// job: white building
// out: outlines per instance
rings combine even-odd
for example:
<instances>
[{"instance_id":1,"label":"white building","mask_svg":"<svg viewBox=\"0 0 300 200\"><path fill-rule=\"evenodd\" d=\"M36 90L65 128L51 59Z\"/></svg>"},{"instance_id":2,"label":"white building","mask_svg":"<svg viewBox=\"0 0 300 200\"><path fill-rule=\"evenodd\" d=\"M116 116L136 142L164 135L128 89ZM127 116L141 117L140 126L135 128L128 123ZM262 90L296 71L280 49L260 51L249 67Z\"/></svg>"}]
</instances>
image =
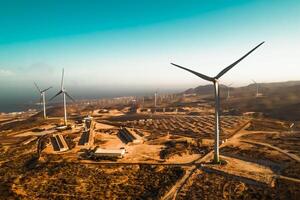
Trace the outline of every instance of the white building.
<instances>
[{"instance_id":1,"label":"white building","mask_svg":"<svg viewBox=\"0 0 300 200\"><path fill-rule=\"evenodd\" d=\"M98 157L112 157L123 158L124 154L125 156L126 150L124 149L106 149L98 148L94 151L93 156Z\"/></svg>"}]
</instances>

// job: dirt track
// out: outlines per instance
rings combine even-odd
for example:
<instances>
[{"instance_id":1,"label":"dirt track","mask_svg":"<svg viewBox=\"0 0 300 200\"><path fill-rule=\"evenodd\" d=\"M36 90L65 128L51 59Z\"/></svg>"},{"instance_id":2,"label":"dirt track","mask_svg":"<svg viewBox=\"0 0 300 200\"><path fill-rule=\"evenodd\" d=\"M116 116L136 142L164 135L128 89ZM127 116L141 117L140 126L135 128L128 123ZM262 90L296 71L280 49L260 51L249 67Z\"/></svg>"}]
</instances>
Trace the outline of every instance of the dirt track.
<instances>
[{"instance_id":1,"label":"dirt track","mask_svg":"<svg viewBox=\"0 0 300 200\"><path fill-rule=\"evenodd\" d=\"M240 140L240 142L248 143L251 144L255 144L268 147L280 152L284 154L289 157L298 162L300 162L300 157L297 156L297 155L287 152L287 151L280 148L274 146L270 144L259 142L254 141L250 140Z\"/></svg>"}]
</instances>

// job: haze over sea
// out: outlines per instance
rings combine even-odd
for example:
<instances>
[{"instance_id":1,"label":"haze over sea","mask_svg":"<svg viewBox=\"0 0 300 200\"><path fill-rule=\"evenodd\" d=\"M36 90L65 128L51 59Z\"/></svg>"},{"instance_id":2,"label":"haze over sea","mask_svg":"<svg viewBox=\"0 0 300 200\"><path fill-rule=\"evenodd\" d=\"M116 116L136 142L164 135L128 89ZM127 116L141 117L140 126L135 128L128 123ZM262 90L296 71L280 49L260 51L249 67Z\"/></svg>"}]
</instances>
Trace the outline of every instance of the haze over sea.
<instances>
[{"instance_id":1,"label":"haze over sea","mask_svg":"<svg viewBox=\"0 0 300 200\"><path fill-rule=\"evenodd\" d=\"M29 109L40 109L42 108L38 105L40 96L33 86L32 91L28 90L24 91L19 90L17 93L11 93L8 91L6 92L10 95L1 96L0 101L0 112L6 112L4 113L13 112L17 112L26 111ZM88 100L107 98L112 98L126 96L148 96L148 97L152 96L156 90L134 90L129 88L128 90L119 90L121 91L114 90L112 91L98 90L94 88L89 91L88 90L82 91L74 89L69 92L75 99L77 101L85 100L90 99ZM62 97L58 97L49 103L49 101L47 105L53 105L53 104L57 105L62 101ZM57 87L47 94L47 101L58 91ZM181 92L181 90L158 90L162 93L174 93Z\"/></svg>"}]
</instances>

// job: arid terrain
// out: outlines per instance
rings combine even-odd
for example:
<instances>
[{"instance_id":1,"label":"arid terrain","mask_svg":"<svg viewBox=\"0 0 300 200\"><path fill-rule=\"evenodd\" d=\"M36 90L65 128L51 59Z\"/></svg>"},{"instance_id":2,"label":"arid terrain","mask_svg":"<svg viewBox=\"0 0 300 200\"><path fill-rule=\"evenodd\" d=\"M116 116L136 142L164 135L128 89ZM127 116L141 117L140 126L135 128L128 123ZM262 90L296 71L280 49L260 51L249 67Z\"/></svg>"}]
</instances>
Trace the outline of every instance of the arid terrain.
<instances>
[{"instance_id":1,"label":"arid terrain","mask_svg":"<svg viewBox=\"0 0 300 200\"><path fill-rule=\"evenodd\" d=\"M68 105L68 127L61 128L63 111L60 106L50 108L48 119L43 120L41 112L33 112L16 115L2 115L0 122L0 199L195 199L300 199L300 124L297 111L291 112L291 116L278 116L281 110L293 105L297 105L295 98L290 103L288 98L285 103L279 98L269 103L265 99L275 99L272 88L263 90L266 96L258 98L239 96L239 89L235 89L230 100L222 99L222 108L220 144L221 164L212 164L214 139L214 127L213 102L209 93L202 95L185 95L181 94L160 96L157 107L153 107L153 98L132 102L132 98L83 102L78 102ZM98 149L116 152L122 156L105 156L96 153ZM264 109L247 103L251 98L264 104ZM198 90L190 90L186 93L190 94ZM286 110L283 115L288 115L290 111Z\"/></svg>"}]
</instances>

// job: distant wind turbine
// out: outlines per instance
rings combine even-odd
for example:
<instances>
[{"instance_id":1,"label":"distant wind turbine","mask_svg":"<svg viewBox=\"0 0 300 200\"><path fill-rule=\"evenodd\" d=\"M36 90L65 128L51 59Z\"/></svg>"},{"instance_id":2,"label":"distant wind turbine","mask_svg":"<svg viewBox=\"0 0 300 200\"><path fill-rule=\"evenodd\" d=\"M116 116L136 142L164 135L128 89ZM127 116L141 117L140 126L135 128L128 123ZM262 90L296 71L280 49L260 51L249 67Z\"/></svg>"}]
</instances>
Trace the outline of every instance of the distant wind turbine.
<instances>
[{"instance_id":1,"label":"distant wind turbine","mask_svg":"<svg viewBox=\"0 0 300 200\"><path fill-rule=\"evenodd\" d=\"M250 54L265 42L262 42L242 57L227 67L222 70L218 75L214 77L210 77L205 75L189 69L176 64L172 63L171 64L177 67L190 72L203 79L211 82L214 84L215 98L215 135L214 154L214 161L215 163L219 163L220 162L219 157L219 144L220 124L220 117L219 113L220 107L219 86L219 80L222 76L236 65Z\"/></svg>"},{"instance_id":2,"label":"distant wind turbine","mask_svg":"<svg viewBox=\"0 0 300 200\"><path fill-rule=\"evenodd\" d=\"M254 80L251 81L255 84L256 88L256 97L258 97L262 94L259 93L259 84Z\"/></svg>"},{"instance_id":3,"label":"distant wind turbine","mask_svg":"<svg viewBox=\"0 0 300 200\"><path fill-rule=\"evenodd\" d=\"M224 85L227 87L227 101L230 97L230 87L234 84L232 83L228 85Z\"/></svg>"},{"instance_id":4,"label":"distant wind turbine","mask_svg":"<svg viewBox=\"0 0 300 200\"><path fill-rule=\"evenodd\" d=\"M46 96L46 91L52 88L53 87L48 87L47 89L41 90L35 82L34 83L34 84L40 94L40 104L42 104L43 108L44 119L48 118L47 117L46 112L46 99L45 94Z\"/></svg>"},{"instance_id":5,"label":"distant wind turbine","mask_svg":"<svg viewBox=\"0 0 300 200\"><path fill-rule=\"evenodd\" d=\"M157 105L157 99L158 93L158 89L157 89L154 94L154 106L156 109Z\"/></svg>"},{"instance_id":6,"label":"distant wind turbine","mask_svg":"<svg viewBox=\"0 0 300 200\"><path fill-rule=\"evenodd\" d=\"M145 97L143 95L142 100L142 107L144 108L145 101Z\"/></svg>"},{"instance_id":7,"label":"distant wind turbine","mask_svg":"<svg viewBox=\"0 0 300 200\"><path fill-rule=\"evenodd\" d=\"M293 130L295 123L291 123L289 127L290 127L290 133L293 133Z\"/></svg>"},{"instance_id":8,"label":"distant wind turbine","mask_svg":"<svg viewBox=\"0 0 300 200\"><path fill-rule=\"evenodd\" d=\"M61 88L59 92L54 96L50 99L50 101L54 99L57 96L61 94L63 95L63 99L64 111L64 125L67 125L67 109L66 100L66 96L72 100L73 101L75 101L67 92L65 88L64 87L64 70L63 68L62 73Z\"/></svg>"}]
</instances>

